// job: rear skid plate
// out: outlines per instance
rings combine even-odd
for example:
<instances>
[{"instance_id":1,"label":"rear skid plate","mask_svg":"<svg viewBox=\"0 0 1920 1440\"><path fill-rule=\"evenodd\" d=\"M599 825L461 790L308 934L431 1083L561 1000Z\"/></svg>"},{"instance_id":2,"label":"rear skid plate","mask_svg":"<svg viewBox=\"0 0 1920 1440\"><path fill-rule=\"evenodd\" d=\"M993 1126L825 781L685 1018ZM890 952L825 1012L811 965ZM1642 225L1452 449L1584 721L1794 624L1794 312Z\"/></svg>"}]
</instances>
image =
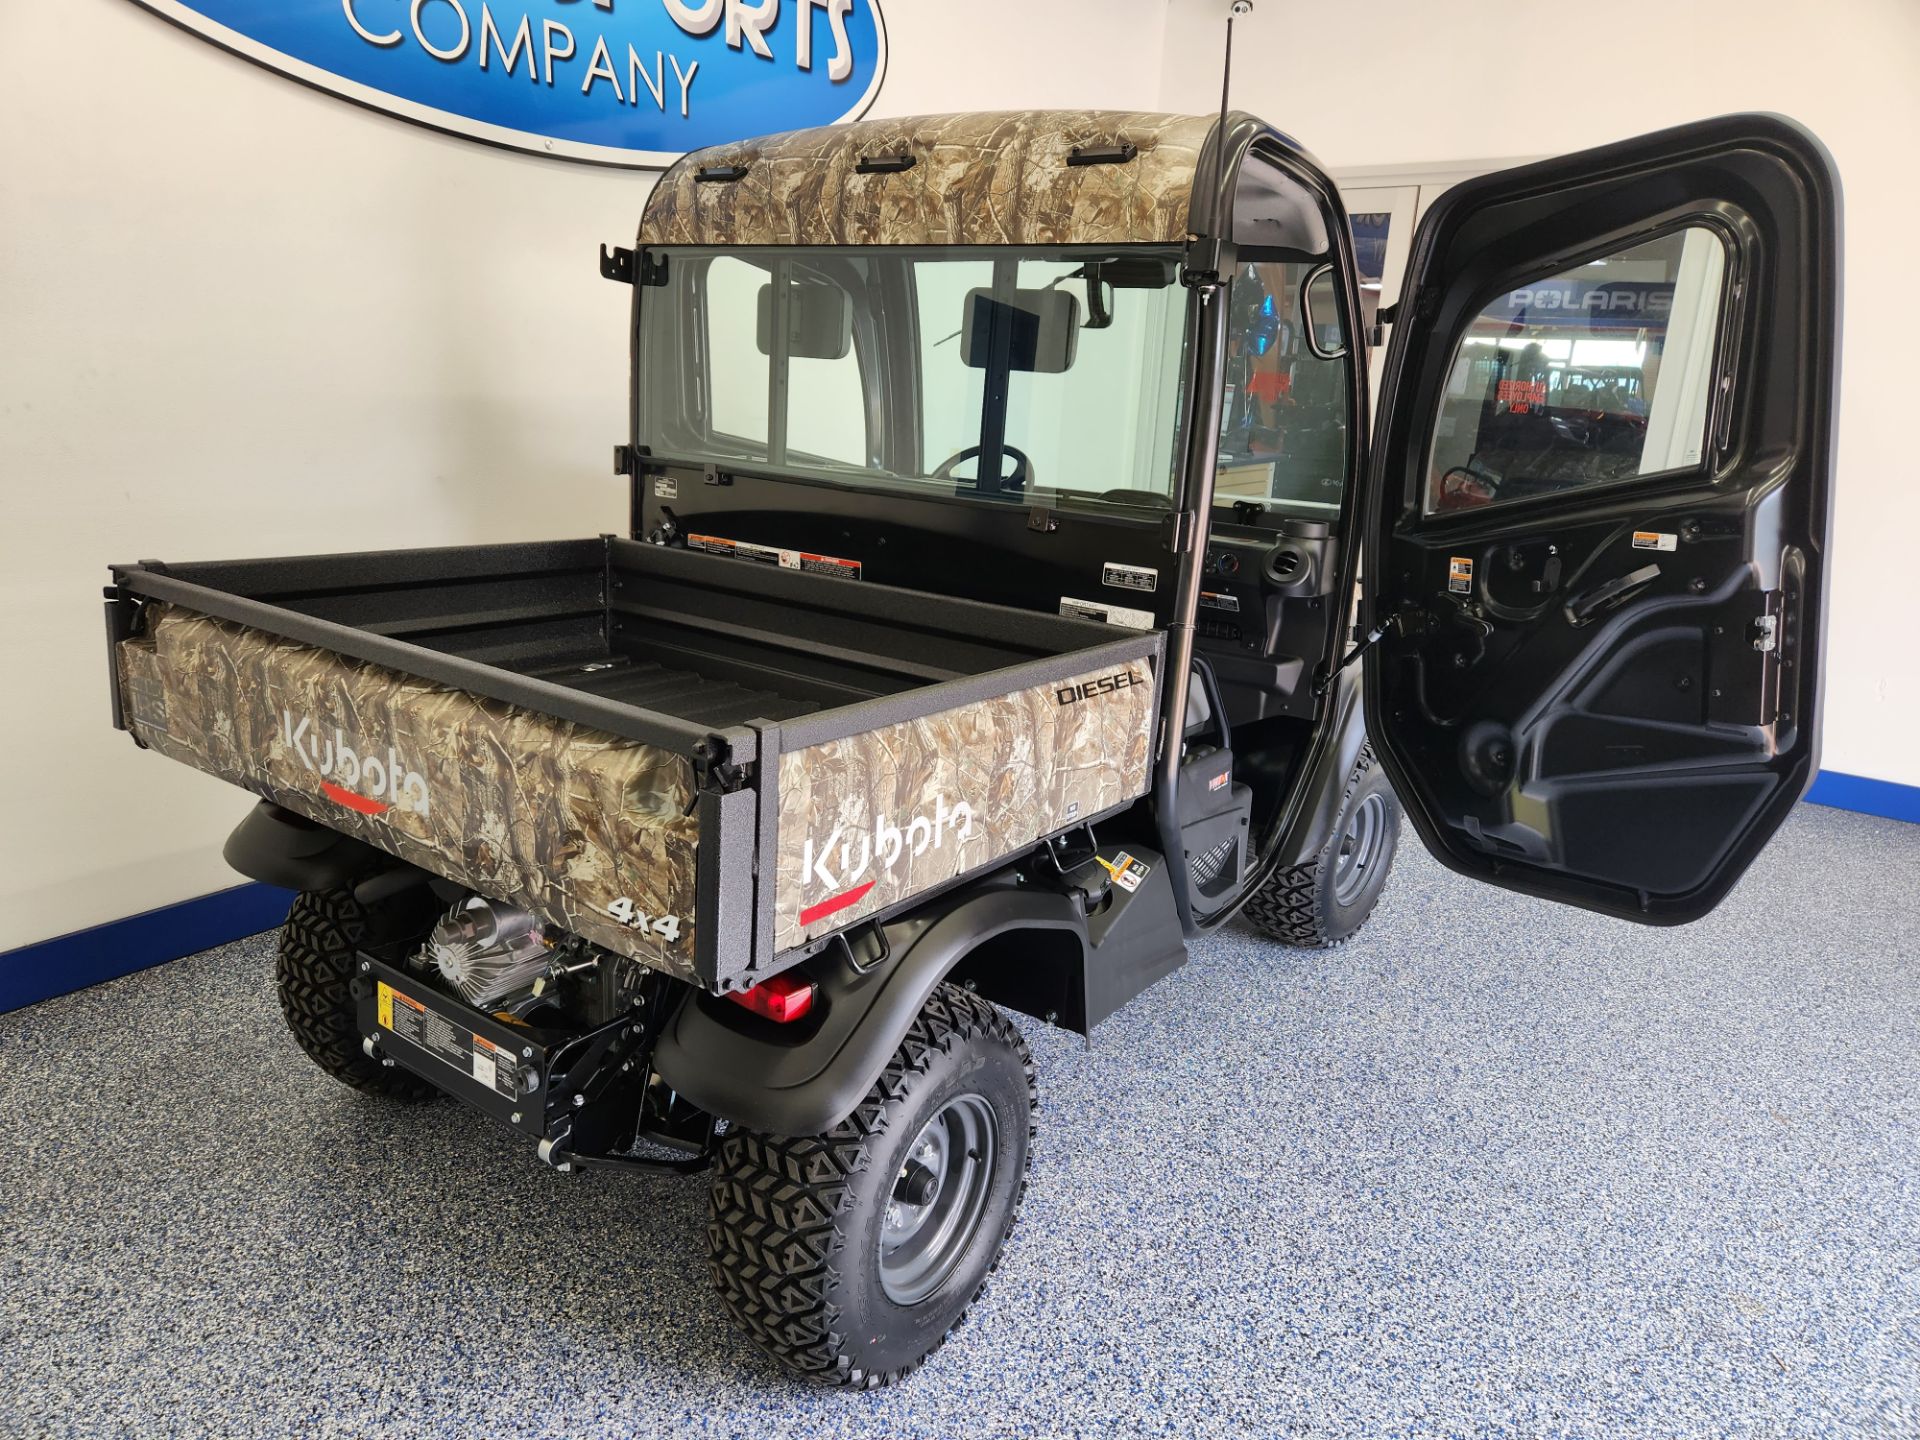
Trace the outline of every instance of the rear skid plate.
<instances>
[{"instance_id":1,"label":"rear skid plate","mask_svg":"<svg viewBox=\"0 0 1920 1440\"><path fill-rule=\"evenodd\" d=\"M685 1157L665 1160L629 1154L647 1091L658 1019L650 1015L629 1015L598 1029L577 1033L506 1023L438 992L414 977L362 952L352 982L363 1049L371 1058L403 1068L538 1142L540 1157L559 1171L599 1164L686 1172L705 1166L704 1148L683 1135L644 1135L645 1140L687 1152Z\"/></svg>"}]
</instances>

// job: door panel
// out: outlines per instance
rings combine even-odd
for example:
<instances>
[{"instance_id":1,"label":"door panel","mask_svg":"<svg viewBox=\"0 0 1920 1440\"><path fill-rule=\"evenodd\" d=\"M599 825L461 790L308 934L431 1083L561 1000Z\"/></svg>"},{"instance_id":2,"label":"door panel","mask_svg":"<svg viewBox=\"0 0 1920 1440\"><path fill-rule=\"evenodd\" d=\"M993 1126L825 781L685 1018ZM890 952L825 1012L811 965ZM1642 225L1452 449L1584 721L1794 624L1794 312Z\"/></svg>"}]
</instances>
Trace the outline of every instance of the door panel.
<instances>
[{"instance_id":1,"label":"door panel","mask_svg":"<svg viewBox=\"0 0 1920 1440\"><path fill-rule=\"evenodd\" d=\"M1421 222L1387 365L1366 521L1367 617L1387 631L1367 663L1368 728L1422 838L1445 863L1478 879L1656 924L1697 919L1724 896L1809 783L1815 768L1838 337L1839 189L1829 155L1804 129L1775 116L1733 116L1473 180L1448 192Z\"/></svg>"}]
</instances>

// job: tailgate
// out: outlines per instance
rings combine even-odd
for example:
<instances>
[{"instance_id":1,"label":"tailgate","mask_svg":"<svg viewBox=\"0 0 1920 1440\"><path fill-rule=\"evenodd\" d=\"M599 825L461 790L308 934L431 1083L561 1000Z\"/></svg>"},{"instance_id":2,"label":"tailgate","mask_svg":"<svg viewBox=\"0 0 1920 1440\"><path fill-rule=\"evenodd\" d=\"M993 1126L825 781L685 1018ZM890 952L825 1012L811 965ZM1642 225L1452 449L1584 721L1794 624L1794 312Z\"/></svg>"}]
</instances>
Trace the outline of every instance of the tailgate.
<instances>
[{"instance_id":1,"label":"tailgate","mask_svg":"<svg viewBox=\"0 0 1920 1440\"><path fill-rule=\"evenodd\" d=\"M277 804L490 897L521 904L552 923L682 978L712 987L729 971L721 956L726 904L746 907L748 896L723 896L716 876L732 856L751 866L752 794L697 794L690 761L671 750L614 736L163 604L149 607L146 630L115 645L115 664L124 719L135 738L156 751L259 794ZM733 969L746 964L747 948L736 947ZM716 873L703 888L701 865Z\"/></svg>"}]
</instances>

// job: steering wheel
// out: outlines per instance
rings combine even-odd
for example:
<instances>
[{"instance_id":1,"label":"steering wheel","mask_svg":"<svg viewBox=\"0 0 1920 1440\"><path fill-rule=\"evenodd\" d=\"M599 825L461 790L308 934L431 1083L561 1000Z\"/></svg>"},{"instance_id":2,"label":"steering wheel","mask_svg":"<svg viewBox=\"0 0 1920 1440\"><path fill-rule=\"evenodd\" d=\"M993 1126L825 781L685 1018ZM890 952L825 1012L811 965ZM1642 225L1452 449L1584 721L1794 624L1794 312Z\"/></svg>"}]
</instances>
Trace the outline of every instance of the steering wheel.
<instances>
[{"instance_id":1,"label":"steering wheel","mask_svg":"<svg viewBox=\"0 0 1920 1440\"><path fill-rule=\"evenodd\" d=\"M1031 462L1025 452L1010 444L1002 444L1003 455L1012 458L1016 463L1012 474L999 477L1002 490L1024 491L1031 477ZM956 467L967 460L979 458L982 454L982 447L976 444L957 452L939 465L930 478L936 480L951 480Z\"/></svg>"}]
</instances>

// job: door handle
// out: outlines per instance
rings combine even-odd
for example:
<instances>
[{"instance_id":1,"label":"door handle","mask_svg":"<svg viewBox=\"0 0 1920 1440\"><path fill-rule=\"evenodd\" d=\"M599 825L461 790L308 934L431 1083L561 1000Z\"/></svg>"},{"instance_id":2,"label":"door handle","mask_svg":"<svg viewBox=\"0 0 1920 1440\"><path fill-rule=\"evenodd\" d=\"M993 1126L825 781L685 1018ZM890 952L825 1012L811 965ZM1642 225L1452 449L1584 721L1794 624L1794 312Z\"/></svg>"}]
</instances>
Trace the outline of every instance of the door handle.
<instances>
[{"instance_id":1,"label":"door handle","mask_svg":"<svg viewBox=\"0 0 1920 1440\"><path fill-rule=\"evenodd\" d=\"M1570 623L1577 626L1585 624L1601 611L1619 603L1660 576L1661 568L1656 562L1605 582L1566 601L1565 612Z\"/></svg>"}]
</instances>

